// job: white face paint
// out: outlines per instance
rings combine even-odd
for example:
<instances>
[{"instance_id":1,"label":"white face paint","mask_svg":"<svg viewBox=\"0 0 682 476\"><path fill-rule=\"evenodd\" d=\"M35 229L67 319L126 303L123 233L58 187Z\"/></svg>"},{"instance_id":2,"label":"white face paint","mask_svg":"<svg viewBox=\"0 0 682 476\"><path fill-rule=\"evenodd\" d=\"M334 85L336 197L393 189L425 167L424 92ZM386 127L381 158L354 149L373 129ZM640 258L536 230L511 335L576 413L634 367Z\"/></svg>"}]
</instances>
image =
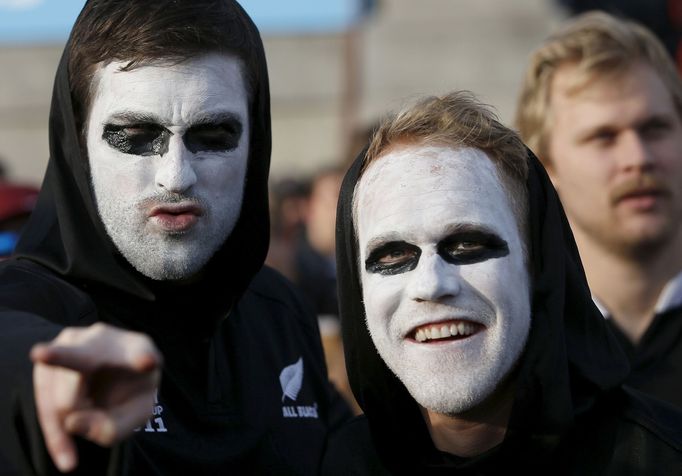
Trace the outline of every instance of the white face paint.
<instances>
[{"instance_id":1,"label":"white face paint","mask_svg":"<svg viewBox=\"0 0 682 476\"><path fill-rule=\"evenodd\" d=\"M492 163L481 150L410 146L396 149L369 166L357 189L357 230L360 249L361 276L368 328L379 354L420 405L434 412L452 415L474 408L493 393L515 364L523 350L530 327L529 278L524 262L521 237L508 199Z\"/></svg>"},{"instance_id":2,"label":"white face paint","mask_svg":"<svg viewBox=\"0 0 682 476\"><path fill-rule=\"evenodd\" d=\"M123 256L142 274L156 280L184 279L195 274L207 263L233 230L241 209L249 148L249 118L247 94L240 60L224 55L210 54L175 65L146 65L124 73L118 69L126 63L114 62L99 70L94 79L96 88L87 127L87 146L93 187L100 215L109 235Z\"/></svg>"}]
</instances>

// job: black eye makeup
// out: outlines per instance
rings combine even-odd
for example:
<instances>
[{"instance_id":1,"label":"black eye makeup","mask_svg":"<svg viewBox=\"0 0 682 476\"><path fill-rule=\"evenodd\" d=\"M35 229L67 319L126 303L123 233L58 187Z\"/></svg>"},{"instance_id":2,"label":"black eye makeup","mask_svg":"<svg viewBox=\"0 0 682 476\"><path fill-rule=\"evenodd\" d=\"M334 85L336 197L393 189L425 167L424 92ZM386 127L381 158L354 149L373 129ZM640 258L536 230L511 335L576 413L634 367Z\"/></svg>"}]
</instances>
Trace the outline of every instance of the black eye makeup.
<instances>
[{"instance_id":1,"label":"black eye makeup","mask_svg":"<svg viewBox=\"0 0 682 476\"><path fill-rule=\"evenodd\" d=\"M148 120L146 116L124 115L115 122L104 124L102 139L111 147L125 154L144 156L163 155L168 152L170 139L173 134L170 130L153 120ZM221 115L201 121L187 129L182 138L186 148L192 153L205 152L223 152L236 149L243 132L243 126L240 119L230 114Z\"/></svg>"},{"instance_id":2,"label":"black eye makeup","mask_svg":"<svg viewBox=\"0 0 682 476\"><path fill-rule=\"evenodd\" d=\"M216 152L233 150L238 146L243 128L242 123L236 119L231 119L216 123L211 123L201 124L191 127L185 134L183 139L186 146L191 152L195 153L203 151Z\"/></svg>"},{"instance_id":3,"label":"black eye makeup","mask_svg":"<svg viewBox=\"0 0 682 476\"><path fill-rule=\"evenodd\" d=\"M510 253L507 242L491 231L475 229L465 229L449 235L437 244L437 253L448 263L458 265L472 264L506 256ZM402 241L393 241L379 246L371 252L365 262L365 268L367 272L385 275L395 275L414 270L418 264L422 251L418 246Z\"/></svg>"},{"instance_id":4,"label":"black eye makeup","mask_svg":"<svg viewBox=\"0 0 682 476\"><path fill-rule=\"evenodd\" d=\"M102 137L111 147L127 154L144 156L161 155L165 154L168 150L168 144L172 133L167 129L160 125L152 123L144 123L140 124L105 124Z\"/></svg>"},{"instance_id":5,"label":"black eye makeup","mask_svg":"<svg viewBox=\"0 0 682 476\"><path fill-rule=\"evenodd\" d=\"M365 265L367 272L388 275L393 275L402 273L413 270L417 265L422 250L416 246L403 241L391 242L381 245L372 251L366 260Z\"/></svg>"},{"instance_id":6,"label":"black eye makeup","mask_svg":"<svg viewBox=\"0 0 682 476\"><path fill-rule=\"evenodd\" d=\"M480 230L468 230L451 235L437 245L438 254L447 262L458 265L472 264L495 258L503 257L509 254L508 243L496 234L488 231Z\"/></svg>"}]
</instances>

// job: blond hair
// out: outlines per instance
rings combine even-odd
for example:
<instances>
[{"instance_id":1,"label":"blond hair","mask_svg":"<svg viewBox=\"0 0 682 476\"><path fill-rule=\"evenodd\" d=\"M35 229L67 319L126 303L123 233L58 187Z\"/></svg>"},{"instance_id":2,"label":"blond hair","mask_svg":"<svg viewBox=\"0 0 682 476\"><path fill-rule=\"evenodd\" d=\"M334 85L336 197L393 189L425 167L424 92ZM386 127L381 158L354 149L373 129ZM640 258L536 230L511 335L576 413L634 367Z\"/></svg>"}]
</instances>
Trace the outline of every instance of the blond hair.
<instances>
[{"instance_id":1,"label":"blond hair","mask_svg":"<svg viewBox=\"0 0 682 476\"><path fill-rule=\"evenodd\" d=\"M517 133L500 123L496 115L489 106L482 103L472 94L466 91L456 91L440 97L432 96L424 98L382 121L377 130L373 133L356 186L356 192L362 175L369 165L396 147L408 145L441 146L450 147L454 149L475 148L484 152L494 164L501 182L508 196L521 234L527 244L528 230L528 191L526 183L528 175L528 152Z\"/></svg>"},{"instance_id":2,"label":"blond hair","mask_svg":"<svg viewBox=\"0 0 682 476\"><path fill-rule=\"evenodd\" d=\"M678 114L682 115L682 84L677 70L667 51L655 35L644 27L632 21L620 19L603 12L587 12L566 23L562 28L552 35L532 54L518 101L515 123L523 139L530 148L534 150L546 165L550 163L548 139L551 126L550 95L552 81L558 68L567 64L575 65L578 71L569 89L576 93L593 81L605 77L614 78L639 62L647 63L659 76L671 94Z\"/></svg>"}]
</instances>

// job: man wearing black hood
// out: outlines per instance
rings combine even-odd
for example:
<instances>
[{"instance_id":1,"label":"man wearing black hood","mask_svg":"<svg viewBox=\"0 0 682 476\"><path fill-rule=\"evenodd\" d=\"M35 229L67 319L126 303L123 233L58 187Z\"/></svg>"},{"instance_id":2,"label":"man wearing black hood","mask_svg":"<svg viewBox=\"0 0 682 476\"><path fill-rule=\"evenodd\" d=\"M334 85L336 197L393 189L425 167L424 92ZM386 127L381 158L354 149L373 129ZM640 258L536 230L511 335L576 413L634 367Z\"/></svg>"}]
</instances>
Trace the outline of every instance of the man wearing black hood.
<instances>
[{"instance_id":1,"label":"man wearing black hood","mask_svg":"<svg viewBox=\"0 0 682 476\"><path fill-rule=\"evenodd\" d=\"M0 474L45 474L75 470L81 474L287 474L316 474L332 412L342 408L329 389L316 323L281 277L262 266L268 245L267 178L271 145L268 80L263 48L258 31L241 7L233 0L89 0L77 20L57 71L50 118L50 160L37 206L13 257L0 267L0 379Z\"/></svg>"},{"instance_id":2,"label":"man wearing black hood","mask_svg":"<svg viewBox=\"0 0 682 476\"><path fill-rule=\"evenodd\" d=\"M500 124L492 113L467 93L455 93L439 98L426 98L384 122L348 173L342 187L337 219L337 252L343 334L350 384L364 414L331 436L322 474L500 474L518 471L523 474L617 475L682 473L682 415L672 407L620 386L628 371L626 360L592 302L570 230L546 173L514 132Z\"/></svg>"}]
</instances>

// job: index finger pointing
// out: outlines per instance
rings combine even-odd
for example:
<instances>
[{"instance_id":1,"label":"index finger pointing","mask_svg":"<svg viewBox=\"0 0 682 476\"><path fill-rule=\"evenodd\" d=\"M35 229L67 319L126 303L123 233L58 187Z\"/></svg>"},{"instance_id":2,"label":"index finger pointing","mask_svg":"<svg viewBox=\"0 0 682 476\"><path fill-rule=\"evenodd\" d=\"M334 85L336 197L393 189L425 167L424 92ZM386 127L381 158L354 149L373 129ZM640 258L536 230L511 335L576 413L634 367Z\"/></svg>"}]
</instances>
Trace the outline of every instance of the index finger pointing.
<instances>
[{"instance_id":1,"label":"index finger pointing","mask_svg":"<svg viewBox=\"0 0 682 476\"><path fill-rule=\"evenodd\" d=\"M162 362L161 356L149 337L139 333L117 329L111 326L97 325L88 328L69 328L53 341L49 343L36 344L31 352L31 359L35 362L39 362L51 365L60 366L87 373L104 366L109 367L127 368L137 372L146 372L158 368Z\"/></svg>"},{"instance_id":2,"label":"index finger pointing","mask_svg":"<svg viewBox=\"0 0 682 476\"><path fill-rule=\"evenodd\" d=\"M89 347L82 348L78 347L69 347L52 344L54 345L34 347L31 352L31 357L33 361L55 366L65 367L79 372L88 373L104 366L109 367L127 368L139 372L149 372L159 367L161 363L160 355L152 350L141 350L137 351L125 350L118 348L103 352L99 352Z\"/></svg>"}]
</instances>

